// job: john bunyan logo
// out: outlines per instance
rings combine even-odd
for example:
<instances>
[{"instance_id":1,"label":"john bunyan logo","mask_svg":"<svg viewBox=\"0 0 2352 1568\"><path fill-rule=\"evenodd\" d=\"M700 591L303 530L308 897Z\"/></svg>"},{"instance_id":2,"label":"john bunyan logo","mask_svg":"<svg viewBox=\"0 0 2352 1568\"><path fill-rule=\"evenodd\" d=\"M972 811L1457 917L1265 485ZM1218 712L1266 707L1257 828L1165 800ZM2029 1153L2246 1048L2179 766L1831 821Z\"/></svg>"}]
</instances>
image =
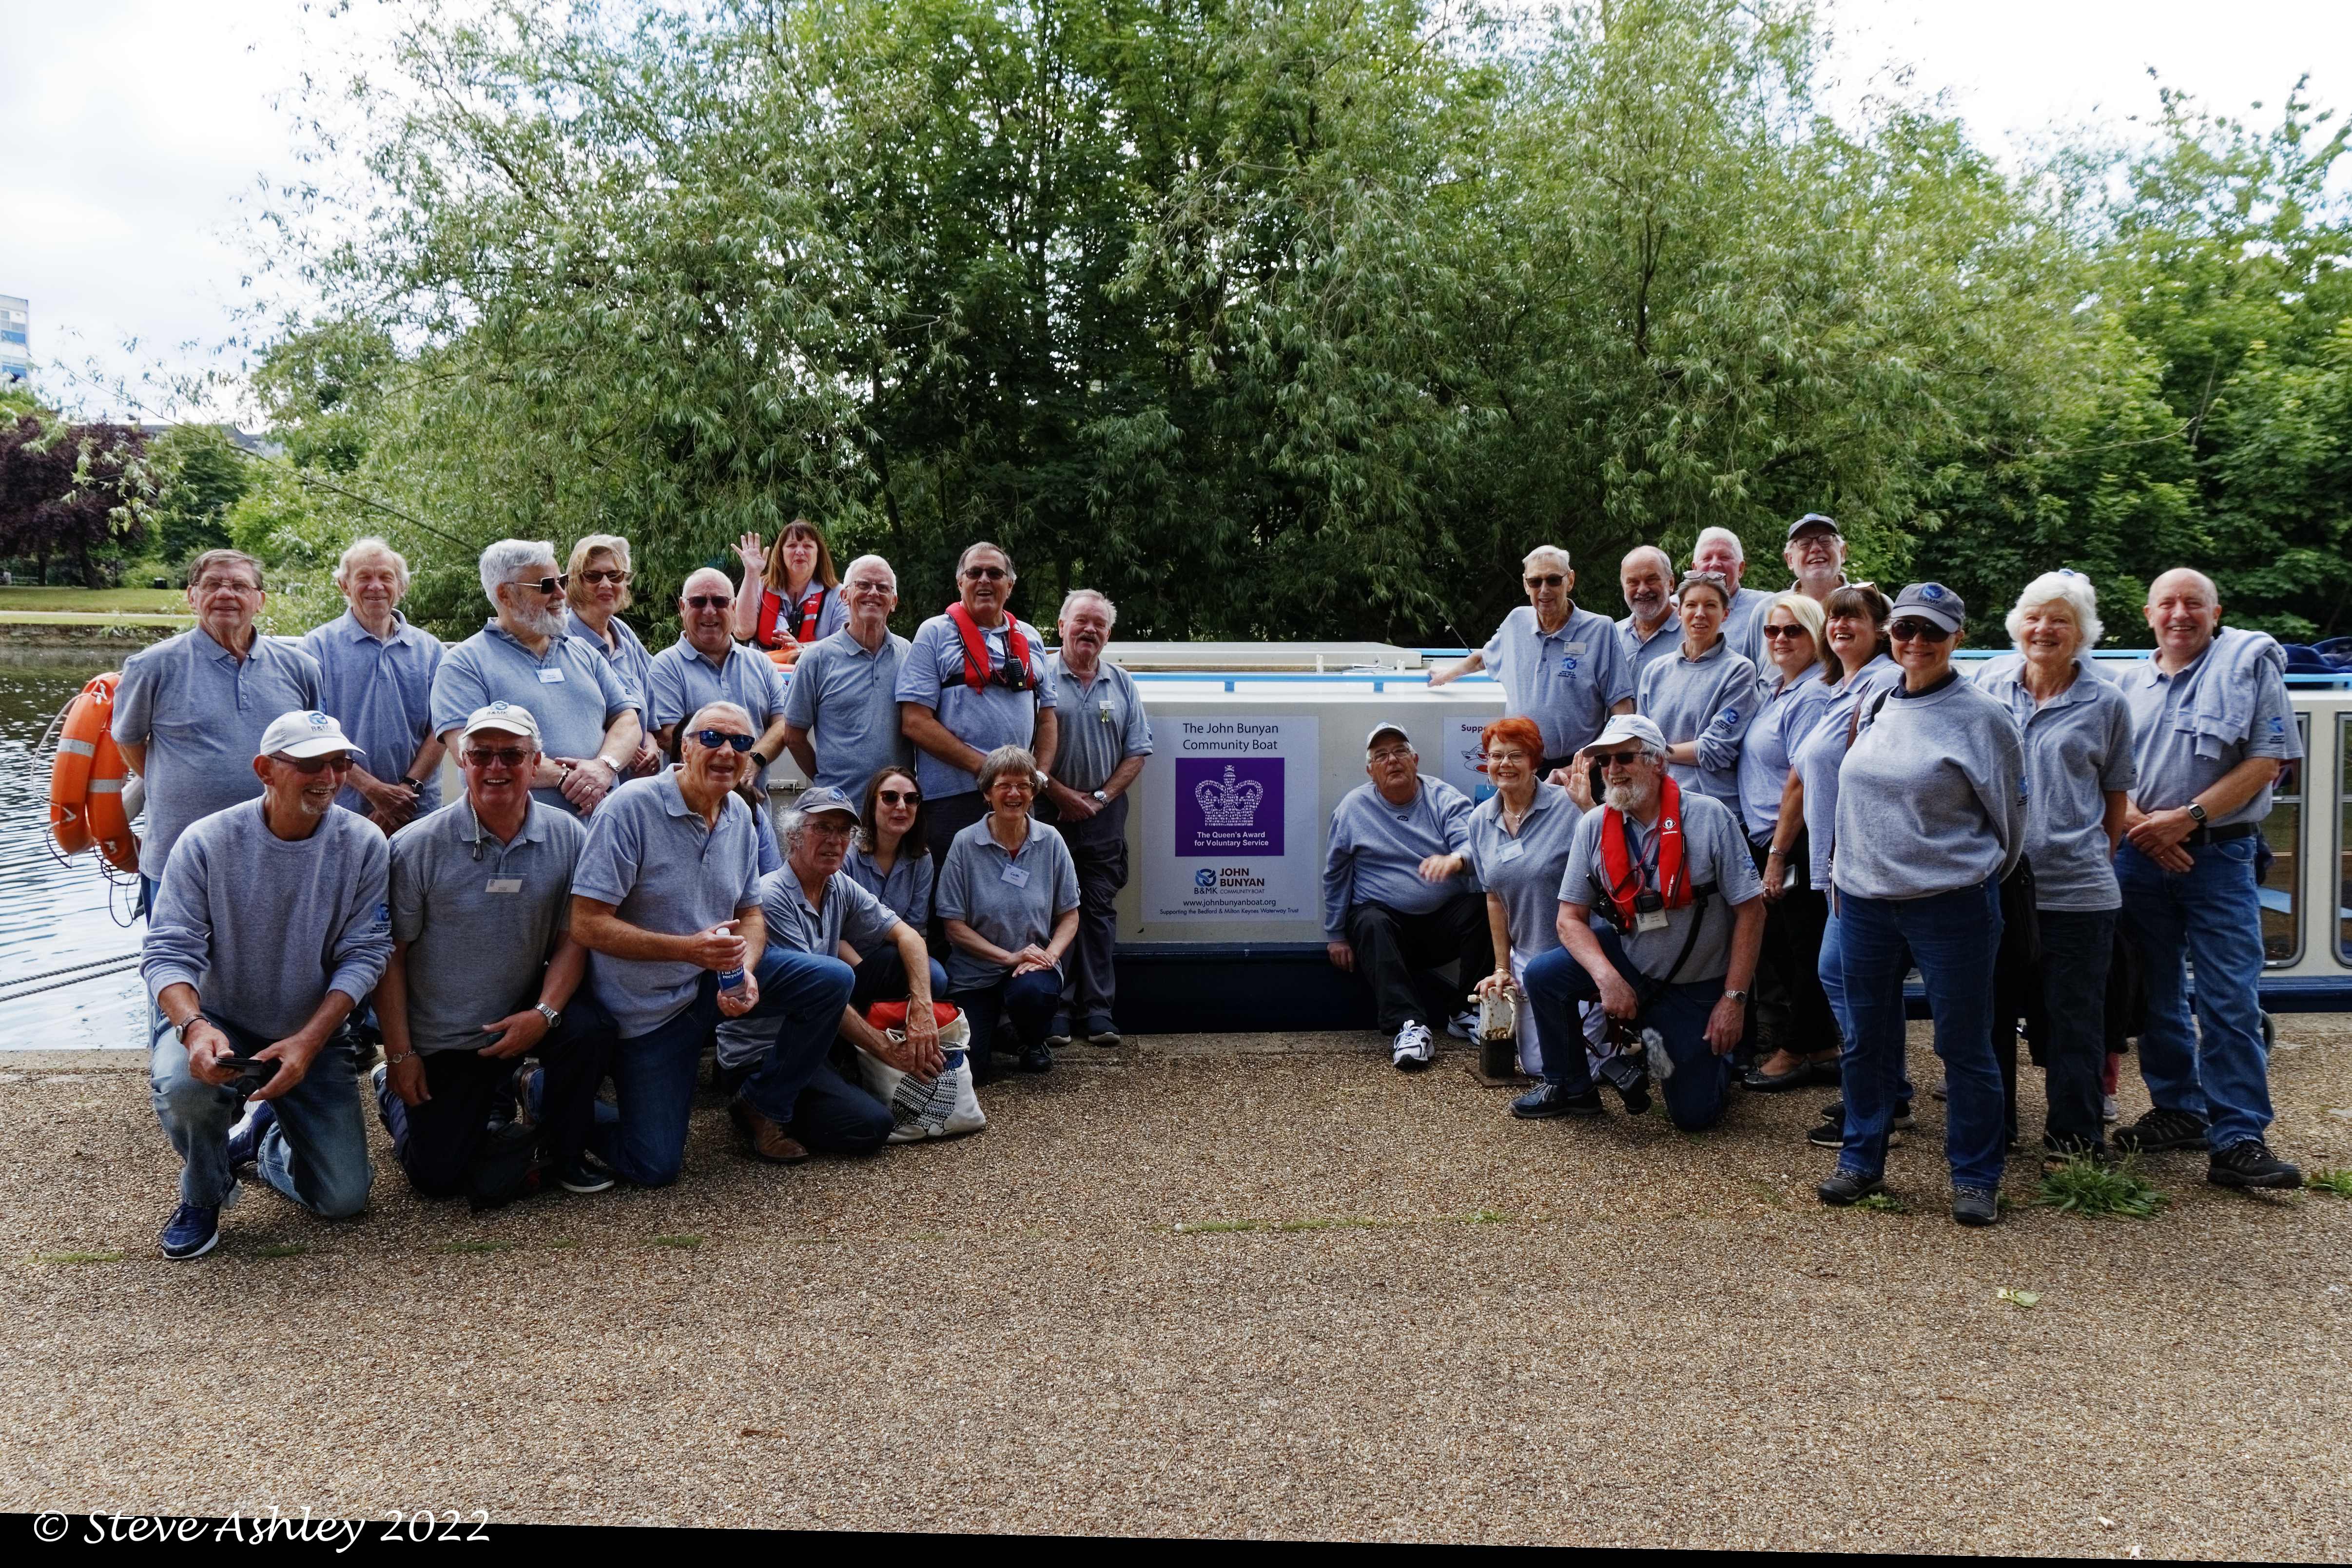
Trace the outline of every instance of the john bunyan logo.
<instances>
[{"instance_id":1,"label":"john bunyan logo","mask_svg":"<svg viewBox=\"0 0 2352 1568\"><path fill-rule=\"evenodd\" d=\"M1217 882L1217 873L1213 868L1203 867L1196 870L1193 880L1196 888L1202 891L1211 891L1215 888Z\"/></svg>"},{"instance_id":2,"label":"john bunyan logo","mask_svg":"<svg viewBox=\"0 0 2352 1568\"><path fill-rule=\"evenodd\" d=\"M1196 870L1193 880L1196 892L1265 892L1268 880L1263 875L1254 873L1253 868L1245 865L1217 868L1203 867Z\"/></svg>"}]
</instances>

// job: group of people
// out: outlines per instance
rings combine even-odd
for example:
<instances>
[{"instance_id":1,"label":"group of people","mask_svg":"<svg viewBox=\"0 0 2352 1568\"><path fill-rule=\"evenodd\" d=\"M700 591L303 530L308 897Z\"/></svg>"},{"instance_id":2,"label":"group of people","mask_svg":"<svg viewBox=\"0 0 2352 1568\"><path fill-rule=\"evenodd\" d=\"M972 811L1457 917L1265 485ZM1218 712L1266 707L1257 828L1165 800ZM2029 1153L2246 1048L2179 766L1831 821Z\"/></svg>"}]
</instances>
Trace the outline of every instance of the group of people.
<instances>
[{"instance_id":1,"label":"group of people","mask_svg":"<svg viewBox=\"0 0 2352 1568\"><path fill-rule=\"evenodd\" d=\"M1017 579L1004 549L975 543L957 563L958 601L907 640L887 630L898 592L890 563L868 554L837 577L822 531L796 521L768 549L746 538L741 584L707 567L680 585L678 642L652 653L628 627L630 545L610 534L578 540L563 565L547 542L501 539L478 563L491 613L479 632L447 649L401 614L409 567L383 539L355 541L334 573L349 610L298 642L260 635L261 565L230 549L192 562L187 591L196 625L125 661L111 729L147 794L141 869L153 1106L184 1168L162 1249L173 1259L209 1251L245 1171L321 1216L358 1213L372 1186L364 1103L373 1098L406 1178L420 1194L496 1205L550 1185L582 1193L677 1179L707 1050L746 1151L774 1163L881 1147L900 1115L860 1082L856 1052L926 1082L956 1065L985 1082L1000 1059L1043 1072L1075 1038L1116 1045L1113 903L1126 878L1126 800L1153 747L1133 681L1102 658L1117 610L1100 592L1075 591L1062 603L1057 649L1006 610ZM766 789L769 769L788 752L811 781L786 808ZM436 780L447 756L464 791L444 804ZM952 1062L940 1023L965 1025Z\"/></svg>"},{"instance_id":2,"label":"group of people","mask_svg":"<svg viewBox=\"0 0 2352 1568\"><path fill-rule=\"evenodd\" d=\"M2144 606L2156 653L2112 675L2091 656L2103 633L2093 584L2067 570L2029 582L2005 619L2010 651L1964 676L1952 661L1969 625L1962 597L1937 582L1911 583L1892 598L1844 576L1845 539L1832 517L1809 513L1788 528L1786 591L1745 588L1742 542L1727 529L1703 530L1686 571L1648 545L1622 560L1622 621L1577 606L1568 552L1545 545L1525 558L1527 597L1482 648L1430 674L1434 686L1484 668L1505 687L1507 714L1481 736L1491 795L1477 803L1420 768L1410 736L1385 723L1367 737L1367 779L1333 812L1324 876L1330 961L1364 977L1399 1069L1433 1060L1435 1019L1470 1039L1479 1014L1439 995L1430 970L1452 962L1483 998L1510 999L1520 1067L1541 1081L1511 1106L1522 1119L1602 1116L1601 1080L1635 1115L1660 1095L1675 1126L1696 1131L1725 1115L1735 1080L1759 1093L1838 1086L1810 1141L1839 1155L1818 1196L1843 1207L1883 1190L1889 1146L1913 1122L1905 1046L1906 975L1921 974L1942 1069L1952 1218L1967 1226L1995 1224L2004 1157L2017 1143L2019 1031L2046 1072L2045 1160L2201 1147L2217 1185L2293 1188L2301 1174L2266 1146L2271 1111L2257 988L2263 962L2255 862L2274 783L2302 750L2273 639L2223 626L2212 580L2186 567L2158 576ZM2123 1034L2108 992L2119 955L2146 993L2138 1051L2153 1109L2110 1134Z\"/></svg>"},{"instance_id":3,"label":"group of people","mask_svg":"<svg viewBox=\"0 0 2352 1568\"><path fill-rule=\"evenodd\" d=\"M354 542L336 569L348 612L296 643L258 635L262 569L231 549L199 557L187 587L197 624L126 661L111 731L148 792L141 864L154 1108L184 1166L166 1255L209 1250L244 1170L322 1216L357 1213L371 1186L364 1105L371 1099L416 1191L494 1205L550 1184L582 1193L677 1179L706 1051L746 1151L775 1163L881 1146L898 1113L858 1082L856 1052L927 1081L951 1067L940 1023L961 1015L976 1082L1004 1062L1042 1072L1074 1039L1117 1044L1114 902L1127 876L1127 800L1154 747L1133 680L1104 658L1117 611L1098 591L1065 597L1055 646L1010 611L1014 563L990 542L962 552L954 603L900 638L894 569L868 554L837 575L819 528L740 542L741 580L705 567L680 585L677 643L652 653L628 627L631 547L618 536L492 544L479 558L485 626L448 649L400 613L409 568L383 539ZM1525 559L1526 605L1433 685L1483 667L1503 685L1507 712L1481 738L1492 795L1477 803L1421 768L1411 735L1386 722L1366 737L1367 781L1339 802L1328 833L1323 915L1331 963L1362 977L1399 1069L1433 1060L1436 1021L1467 1038L1478 1012L1431 998L1438 967L1514 1022L1526 1119L1604 1115L1601 1081L1636 1115L1656 1096L1685 1130L1721 1120L1735 1081L1769 1094L1833 1082L1841 1092L1810 1140L1839 1153L1820 1197L1848 1205L1878 1191L1915 1097L1904 1059L1905 975L1918 967L1935 1021L1955 1219L1989 1225L2017 1118L2018 1029L2048 1074L2043 1149L2053 1158L2204 1146L2221 1184L2285 1187L2300 1176L2270 1152L2254 852L2279 768L2301 754L2274 642L2222 627L2212 582L2187 568L2157 579L2146 606L2157 654L2115 679L2089 656L2103 633L2090 582L2063 570L2029 583L2005 622L2013 651L1961 678L1967 606L1947 587L1848 582L1839 525L1811 513L1789 528L1787 591L1748 589L1739 538L1706 529L1685 572L1651 546L1622 561L1622 621L1578 607L1568 552L1545 545ZM2106 976L2121 952L2143 978L2141 1061L2154 1109L2110 1134L2117 1046ZM811 783L772 814L768 771L788 752ZM445 754L464 790L437 799Z\"/></svg>"}]
</instances>

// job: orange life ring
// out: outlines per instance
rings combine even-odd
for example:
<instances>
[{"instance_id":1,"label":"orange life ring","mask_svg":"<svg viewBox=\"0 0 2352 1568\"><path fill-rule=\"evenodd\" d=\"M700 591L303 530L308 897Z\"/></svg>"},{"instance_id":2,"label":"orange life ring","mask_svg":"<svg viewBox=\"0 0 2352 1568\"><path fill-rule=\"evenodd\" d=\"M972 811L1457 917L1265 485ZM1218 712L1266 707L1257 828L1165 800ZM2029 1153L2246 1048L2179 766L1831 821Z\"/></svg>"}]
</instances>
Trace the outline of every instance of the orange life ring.
<instances>
[{"instance_id":1,"label":"orange life ring","mask_svg":"<svg viewBox=\"0 0 2352 1568\"><path fill-rule=\"evenodd\" d=\"M789 671L793 667L803 651L803 645L789 634L779 632L785 640L778 646L765 650L767 656L774 665L780 669Z\"/></svg>"},{"instance_id":2,"label":"orange life ring","mask_svg":"<svg viewBox=\"0 0 2352 1568\"><path fill-rule=\"evenodd\" d=\"M61 852L70 855L97 843L108 862L121 870L136 871L139 845L129 826L121 793L130 770L110 736L111 707L121 674L110 671L91 678L69 706L60 731L50 782L50 827Z\"/></svg>"}]
</instances>

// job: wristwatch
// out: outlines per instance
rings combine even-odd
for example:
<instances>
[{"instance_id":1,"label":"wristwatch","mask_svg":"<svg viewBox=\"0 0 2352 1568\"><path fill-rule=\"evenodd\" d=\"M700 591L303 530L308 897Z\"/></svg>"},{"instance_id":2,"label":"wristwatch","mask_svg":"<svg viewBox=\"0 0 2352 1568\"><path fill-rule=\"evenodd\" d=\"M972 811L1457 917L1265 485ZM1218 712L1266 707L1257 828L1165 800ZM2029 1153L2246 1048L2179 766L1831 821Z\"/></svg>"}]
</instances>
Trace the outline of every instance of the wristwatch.
<instances>
[{"instance_id":1,"label":"wristwatch","mask_svg":"<svg viewBox=\"0 0 2352 1568\"><path fill-rule=\"evenodd\" d=\"M1745 1005L1750 998L1750 992L1744 989L1732 989L1727 988L1722 994L1724 999Z\"/></svg>"},{"instance_id":2,"label":"wristwatch","mask_svg":"<svg viewBox=\"0 0 2352 1568\"><path fill-rule=\"evenodd\" d=\"M2197 801L2193 800L2187 804L2186 809L2192 821L2200 827L2206 825L2208 819L2208 811Z\"/></svg>"},{"instance_id":3,"label":"wristwatch","mask_svg":"<svg viewBox=\"0 0 2352 1568\"><path fill-rule=\"evenodd\" d=\"M425 786L425 780L415 777L404 776L400 781L402 785L411 789L421 793Z\"/></svg>"},{"instance_id":4,"label":"wristwatch","mask_svg":"<svg viewBox=\"0 0 2352 1568\"><path fill-rule=\"evenodd\" d=\"M1099 804L1108 804L1108 798L1104 790L1099 788L1091 791L1091 798Z\"/></svg>"},{"instance_id":5,"label":"wristwatch","mask_svg":"<svg viewBox=\"0 0 2352 1568\"><path fill-rule=\"evenodd\" d=\"M553 1030L560 1022L562 1015L560 1010L542 1003L535 1005L534 1009L545 1020L549 1029Z\"/></svg>"},{"instance_id":6,"label":"wristwatch","mask_svg":"<svg viewBox=\"0 0 2352 1568\"><path fill-rule=\"evenodd\" d=\"M198 1024L211 1021L199 1012L193 1015L184 1022L173 1026L178 1042L184 1051L187 1045L187 1037L189 1030Z\"/></svg>"},{"instance_id":7,"label":"wristwatch","mask_svg":"<svg viewBox=\"0 0 2352 1568\"><path fill-rule=\"evenodd\" d=\"M764 768L769 766L772 759L755 748L748 753L749 759L758 768Z\"/></svg>"}]
</instances>

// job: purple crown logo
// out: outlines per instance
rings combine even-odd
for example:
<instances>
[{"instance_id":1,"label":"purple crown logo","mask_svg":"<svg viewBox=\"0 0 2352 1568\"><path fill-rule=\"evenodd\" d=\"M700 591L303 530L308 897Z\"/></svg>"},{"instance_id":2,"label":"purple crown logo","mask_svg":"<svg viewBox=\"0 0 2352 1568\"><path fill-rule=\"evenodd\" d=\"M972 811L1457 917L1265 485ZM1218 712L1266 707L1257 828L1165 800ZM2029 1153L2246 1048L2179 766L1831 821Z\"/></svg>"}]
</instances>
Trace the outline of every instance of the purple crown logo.
<instances>
[{"instance_id":1,"label":"purple crown logo","mask_svg":"<svg viewBox=\"0 0 2352 1568\"><path fill-rule=\"evenodd\" d=\"M1203 827L1248 829L1254 827L1255 814L1264 797L1264 786L1255 779L1236 780L1235 768L1229 763L1224 768L1222 779L1204 779L1194 787L1194 797L1202 811Z\"/></svg>"}]
</instances>

